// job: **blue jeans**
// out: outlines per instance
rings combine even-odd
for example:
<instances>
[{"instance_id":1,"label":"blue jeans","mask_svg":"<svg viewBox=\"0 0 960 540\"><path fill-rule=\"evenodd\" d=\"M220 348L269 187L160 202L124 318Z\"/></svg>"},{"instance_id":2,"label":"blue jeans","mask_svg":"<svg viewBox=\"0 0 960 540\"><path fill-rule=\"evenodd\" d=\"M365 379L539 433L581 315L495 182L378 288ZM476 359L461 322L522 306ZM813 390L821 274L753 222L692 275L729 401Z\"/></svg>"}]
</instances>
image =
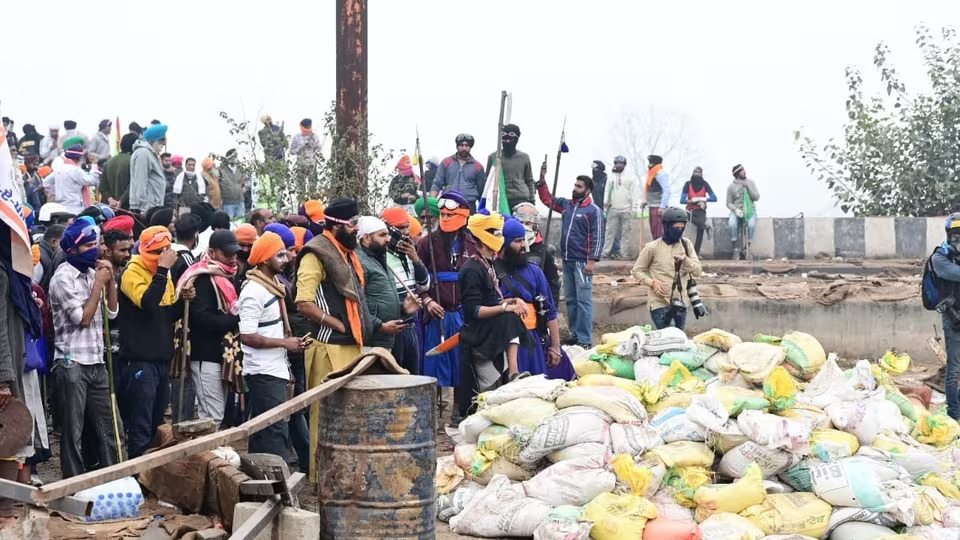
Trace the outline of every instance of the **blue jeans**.
<instances>
[{"instance_id":1,"label":"blue jeans","mask_svg":"<svg viewBox=\"0 0 960 540\"><path fill-rule=\"evenodd\" d=\"M592 345L593 302L592 293L592 275L586 275L584 270L587 261L574 261L564 260L563 265L563 282L569 329L580 345Z\"/></svg>"},{"instance_id":2,"label":"blue jeans","mask_svg":"<svg viewBox=\"0 0 960 540\"><path fill-rule=\"evenodd\" d=\"M668 307L661 308L655 309L650 312L652 322L657 330L666 328L672 325L677 328L683 330L685 326L686 318L686 311L678 312L672 316L668 313L670 308Z\"/></svg>"},{"instance_id":3,"label":"blue jeans","mask_svg":"<svg viewBox=\"0 0 960 540\"><path fill-rule=\"evenodd\" d=\"M129 361L124 367L124 387L129 397L127 401L128 409L127 418L129 422L127 426L128 440L128 455L131 459L142 455L153 443L157 428L164 423L164 414L169 401L169 364L143 361Z\"/></svg>"},{"instance_id":4,"label":"blue jeans","mask_svg":"<svg viewBox=\"0 0 960 540\"><path fill-rule=\"evenodd\" d=\"M960 330L954 328L952 320L946 313L943 317L943 328L947 359L946 373L944 386L946 397L948 415L955 420L960 420Z\"/></svg>"},{"instance_id":5,"label":"blue jeans","mask_svg":"<svg viewBox=\"0 0 960 540\"><path fill-rule=\"evenodd\" d=\"M743 218L739 218L736 214L731 212L728 220L732 242L735 244L739 242L740 236L739 232L740 220ZM747 223L748 233L748 239L752 242L754 237L756 226L756 215L755 215L749 219Z\"/></svg>"},{"instance_id":6,"label":"blue jeans","mask_svg":"<svg viewBox=\"0 0 960 540\"><path fill-rule=\"evenodd\" d=\"M236 203L228 203L224 202L222 210L232 219L241 218L245 216L245 209L243 201Z\"/></svg>"}]
</instances>

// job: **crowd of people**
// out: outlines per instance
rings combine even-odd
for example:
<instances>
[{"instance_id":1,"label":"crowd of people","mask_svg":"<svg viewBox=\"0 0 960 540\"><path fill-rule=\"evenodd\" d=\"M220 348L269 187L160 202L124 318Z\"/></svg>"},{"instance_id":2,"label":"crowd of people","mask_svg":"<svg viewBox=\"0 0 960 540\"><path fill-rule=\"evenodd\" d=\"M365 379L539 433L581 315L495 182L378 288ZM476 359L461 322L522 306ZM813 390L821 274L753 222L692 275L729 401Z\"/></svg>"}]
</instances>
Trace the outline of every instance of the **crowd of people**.
<instances>
[{"instance_id":1,"label":"crowd of people","mask_svg":"<svg viewBox=\"0 0 960 540\"><path fill-rule=\"evenodd\" d=\"M19 454L0 459L0 477L37 483L32 467L50 457L47 418L60 433L61 475L69 477L145 454L169 410L174 422L201 417L231 427L319 384L329 373L344 368L366 347L384 347L407 372L435 377L440 388L454 388L452 422L466 414L476 393L533 373L571 380L576 374L562 349L557 307L562 283L569 329L568 345L593 345L593 272L601 257L620 258L622 240L636 212L648 206L655 240L643 249L633 273L651 289L651 318L657 327L685 324L680 308L692 298L684 283L699 275L700 232L695 244L681 238L688 220L704 229L706 204L717 199L698 169L680 197L689 210L669 207L670 184L659 156L651 156L643 185L627 173L625 157L617 156L609 179L602 162L594 161L593 176L578 176L569 199L549 191L544 163L535 181L529 155L517 149L521 129L513 124L503 127L501 155L490 154L486 168L472 156L474 137L458 134L453 156L428 160L422 179L405 155L387 192L393 204L377 214L361 215L359 200L306 201L287 216L252 206L251 183L229 150L222 161L172 155L166 149L167 126L156 120L145 128L131 123L114 156L110 142L112 123L104 119L89 138L70 120L41 136L28 124L19 139L5 117L6 143L21 169L25 220L35 240L32 281L14 271L11 253L0 253L0 307L7 313L0 336L0 410L14 397L25 402L34 420L35 435ZM315 407L251 436L248 451L274 453L314 476L318 413ZM288 146L284 130L265 115L259 136L266 159L282 159L287 150L308 167L320 146L307 118ZM509 216L484 209L486 172L499 158ZM738 165L739 190L727 190L732 219L753 219L746 211L759 194ZM535 197L561 217L559 250L544 242ZM14 516L10 499L0 499L0 528ZM10 227L0 223L0 246L9 246Z\"/></svg>"}]
</instances>

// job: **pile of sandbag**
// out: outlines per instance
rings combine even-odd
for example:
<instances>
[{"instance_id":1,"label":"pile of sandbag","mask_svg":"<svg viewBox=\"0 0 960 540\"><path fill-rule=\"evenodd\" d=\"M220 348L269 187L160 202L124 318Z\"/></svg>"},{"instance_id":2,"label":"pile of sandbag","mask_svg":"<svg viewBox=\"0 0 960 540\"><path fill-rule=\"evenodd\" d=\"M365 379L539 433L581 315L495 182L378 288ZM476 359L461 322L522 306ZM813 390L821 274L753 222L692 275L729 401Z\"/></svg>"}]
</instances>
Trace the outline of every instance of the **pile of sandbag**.
<instances>
[{"instance_id":1,"label":"pile of sandbag","mask_svg":"<svg viewBox=\"0 0 960 540\"><path fill-rule=\"evenodd\" d=\"M601 344L589 350L569 351L579 377L570 383L538 377L523 378L477 397L477 412L461 422L455 455L437 461L438 518L449 523L454 533L485 537L525 536L543 540L636 538L651 539L820 539L849 540L905 534L900 538L960 540L960 425L945 415L931 412L900 394L890 375L901 374L910 358L890 353L875 364L864 360L844 371L810 334L792 331L781 337L758 335L751 342L717 328L689 339L680 330L638 327L602 336Z\"/></svg>"}]
</instances>

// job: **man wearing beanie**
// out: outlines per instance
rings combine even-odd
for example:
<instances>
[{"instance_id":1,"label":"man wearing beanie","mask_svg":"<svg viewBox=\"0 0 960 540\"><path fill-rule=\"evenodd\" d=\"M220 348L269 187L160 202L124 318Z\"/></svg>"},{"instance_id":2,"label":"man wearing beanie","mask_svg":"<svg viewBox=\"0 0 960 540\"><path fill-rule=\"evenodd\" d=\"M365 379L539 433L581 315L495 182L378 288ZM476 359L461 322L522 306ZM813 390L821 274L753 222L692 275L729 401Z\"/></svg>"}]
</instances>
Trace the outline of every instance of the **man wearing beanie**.
<instances>
[{"instance_id":1,"label":"man wearing beanie","mask_svg":"<svg viewBox=\"0 0 960 540\"><path fill-rule=\"evenodd\" d=\"M104 166L103 177L99 190L102 197L111 207L129 209L129 196L131 172L130 165L134 143L139 139L135 133L127 133L120 139L120 153L110 158Z\"/></svg>"},{"instance_id":2,"label":"man wearing beanie","mask_svg":"<svg viewBox=\"0 0 960 540\"><path fill-rule=\"evenodd\" d=\"M285 402L287 398L287 385L291 377L286 353L303 351L308 340L292 336L285 314L286 287L276 278L288 261L288 251L280 236L272 232L266 232L253 244L248 261L255 269L248 271L247 279L239 298L239 328L243 354L243 381L249 388L249 406L251 415L255 417ZM272 453L289 462L290 439L287 422L278 422L250 435L248 451L252 453Z\"/></svg>"},{"instance_id":3,"label":"man wearing beanie","mask_svg":"<svg viewBox=\"0 0 960 540\"><path fill-rule=\"evenodd\" d=\"M79 145L72 145L64 151L64 164L52 174L52 181L56 200L62 204L71 213L78 214L93 203L89 188L98 186L100 182L100 172L98 167L92 167L91 172L86 171L80 166L84 164L85 156L83 147Z\"/></svg>"},{"instance_id":4,"label":"man wearing beanie","mask_svg":"<svg viewBox=\"0 0 960 540\"><path fill-rule=\"evenodd\" d=\"M96 442L98 452L88 452L94 455L99 454L99 463L103 466L117 464L118 456L114 434L108 384L108 375L104 361L103 319L101 307L106 296L108 317L113 320L118 314L117 290L111 263L98 259L99 231L90 218L80 218L66 229L60 242L67 263L59 266L50 281L49 292L55 332L55 352L51 373L56 384L61 425L60 451L62 476L66 478L86 473L81 452L81 441L86 418L93 423L86 428L95 435L91 442Z\"/></svg>"},{"instance_id":5,"label":"man wearing beanie","mask_svg":"<svg viewBox=\"0 0 960 540\"><path fill-rule=\"evenodd\" d=\"M164 169L159 157L166 143L167 125L152 125L143 132L143 140L134 141L130 165L130 186L129 199L130 209L136 212L144 212L153 207L163 206L167 185Z\"/></svg>"},{"instance_id":6,"label":"man wearing beanie","mask_svg":"<svg viewBox=\"0 0 960 540\"><path fill-rule=\"evenodd\" d=\"M405 313L396 291L396 280L391 274L386 262L387 245L391 239L385 221L372 216L363 216L358 220L357 233L360 244L358 253L364 272L365 279L364 288L367 306L371 315L373 333L368 344L373 347L382 347L388 350L393 350L396 336L412 325L402 322L411 313Z\"/></svg>"},{"instance_id":7,"label":"man wearing beanie","mask_svg":"<svg viewBox=\"0 0 960 540\"><path fill-rule=\"evenodd\" d=\"M504 125L501 136L502 146L501 166L503 173L505 190L510 210L522 202L534 203L536 191L531 162L528 154L517 149L518 142L520 135L520 128L514 124ZM490 172L496 161L496 152L492 152L488 157L486 170Z\"/></svg>"},{"instance_id":8,"label":"man wearing beanie","mask_svg":"<svg viewBox=\"0 0 960 540\"><path fill-rule=\"evenodd\" d=\"M86 148L87 152L94 154L98 161L107 159L111 157L110 142L110 135L112 128L111 122L106 119L100 121L97 132L88 142Z\"/></svg>"},{"instance_id":9,"label":"man wearing beanie","mask_svg":"<svg viewBox=\"0 0 960 540\"><path fill-rule=\"evenodd\" d=\"M479 251L468 257L459 272L457 284L461 292L464 325L460 332L461 357L472 364L472 369L461 369L461 386L457 401L460 415L466 415L476 394L495 388L499 383L513 380L521 376L518 366L518 350L521 345L525 348L532 348L534 343L526 329L524 320L535 316L522 301L516 298L505 299L499 290L493 267L494 258L504 245L503 233L504 219L500 214L494 213L489 215L477 214L470 217L467 227L479 243Z\"/></svg>"},{"instance_id":10,"label":"man wearing beanie","mask_svg":"<svg viewBox=\"0 0 960 540\"><path fill-rule=\"evenodd\" d=\"M308 388L318 386L328 373L345 367L360 353L371 332L364 292L365 274L356 252L357 242L358 207L356 201L348 198L335 198L325 209L325 230L304 245L297 258L297 309L311 322L311 333L315 340L306 351L305 358ZM317 440L318 405L313 405L310 414L310 456L315 455ZM316 481L315 465L311 459L310 481Z\"/></svg>"},{"instance_id":11,"label":"man wearing beanie","mask_svg":"<svg viewBox=\"0 0 960 540\"><path fill-rule=\"evenodd\" d=\"M477 202L483 194L486 178L483 166L473 158L471 153L475 140L473 136L462 132L455 139L457 153L444 159L440 165L432 186L430 188L433 196L453 190L457 191L467 202L471 213L476 212Z\"/></svg>"},{"instance_id":12,"label":"man wearing beanie","mask_svg":"<svg viewBox=\"0 0 960 540\"><path fill-rule=\"evenodd\" d=\"M312 120L309 118L304 118L299 124L300 132L292 137L290 145L290 155L295 156L296 160L296 168L299 175L311 177L315 173L316 167L317 156L320 150L320 143L319 139L312 129Z\"/></svg>"},{"instance_id":13,"label":"man wearing beanie","mask_svg":"<svg viewBox=\"0 0 960 540\"><path fill-rule=\"evenodd\" d=\"M520 348L518 352L518 371L535 374L546 374L547 378L573 380L576 376L569 358L565 357L560 346L559 329L557 318L556 301L547 278L541 267L530 261L528 253L527 230L518 219L508 218L505 222L503 230L504 243L499 257L494 264L503 298L516 298L523 301L535 316L525 319L527 331L536 345L530 349Z\"/></svg>"},{"instance_id":14,"label":"man wearing beanie","mask_svg":"<svg viewBox=\"0 0 960 540\"><path fill-rule=\"evenodd\" d=\"M408 290L418 294L426 290L429 283L429 273L422 263L417 253L411 231L413 219L402 208L394 207L383 210L381 217L388 227L389 239L386 246L385 261L389 276L393 278L395 293L403 309L405 319L412 316L421 308L419 297L409 294ZM397 363L413 374L419 374L420 368L419 346L416 326L409 325L395 338L392 353Z\"/></svg>"},{"instance_id":15,"label":"man wearing beanie","mask_svg":"<svg viewBox=\"0 0 960 540\"><path fill-rule=\"evenodd\" d=\"M470 208L467 200L458 191L452 190L443 194L439 199L439 230L435 230L421 241L417 248L418 255L428 269L437 274L431 277L436 283L420 293L422 305L425 310L423 351L428 351L459 331L464 321L460 309L462 293L458 286L458 272L470 257L480 251L477 241L466 229ZM423 357L423 374L437 379L439 388L460 386L460 349L455 349L437 356ZM452 418L451 425L457 425L458 419Z\"/></svg>"},{"instance_id":16,"label":"man wearing beanie","mask_svg":"<svg viewBox=\"0 0 960 540\"><path fill-rule=\"evenodd\" d=\"M121 355L123 359L123 384L129 395L138 398L128 400L128 453L130 458L140 457L150 446L155 436L157 427L161 425L169 399L169 377L170 363L174 355L174 329L176 321L182 317L183 305L176 295L169 271L178 258L172 248L172 235L165 226L153 226L144 230L139 236L139 254L132 257L122 275L119 300L124 330L121 334ZM193 300L196 294L192 286L181 289L180 298Z\"/></svg>"}]
</instances>

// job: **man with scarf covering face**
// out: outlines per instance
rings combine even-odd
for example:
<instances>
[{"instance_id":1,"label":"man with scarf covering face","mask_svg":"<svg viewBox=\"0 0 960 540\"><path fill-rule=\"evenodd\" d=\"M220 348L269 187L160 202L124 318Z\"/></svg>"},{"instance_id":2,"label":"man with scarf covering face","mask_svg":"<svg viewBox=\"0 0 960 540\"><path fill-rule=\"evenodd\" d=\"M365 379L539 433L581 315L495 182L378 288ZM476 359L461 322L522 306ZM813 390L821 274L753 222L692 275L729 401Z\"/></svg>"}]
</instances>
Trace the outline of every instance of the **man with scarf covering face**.
<instances>
[{"instance_id":1,"label":"man with scarf covering face","mask_svg":"<svg viewBox=\"0 0 960 540\"><path fill-rule=\"evenodd\" d=\"M524 302L517 298L503 298L493 259L504 245L504 219L498 212L489 215L477 214L469 217L468 228L478 242L479 250L465 261L458 273L458 286L461 292L464 325L460 332L460 350L464 365L461 372L461 388L457 398L458 412L463 415L467 414L475 395L494 388L502 382L511 381L521 376L518 363L518 348L532 349L535 343L523 322L536 316Z\"/></svg>"},{"instance_id":2,"label":"man with scarf covering face","mask_svg":"<svg viewBox=\"0 0 960 540\"><path fill-rule=\"evenodd\" d=\"M385 264L393 284L394 291L402 308L404 318L410 317L417 313L420 307L419 297L408 294L408 289L416 293L428 290L429 276L427 269L421 261L411 236L412 218L401 208L395 207L386 209L380 214L388 229L390 239L386 246L385 257ZM392 353L397 363L413 374L420 374L419 344L415 325L411 324L395 337Z\"/></svg>"},{"instance_id":3,"label":"man with scarf covering face","mask_svg":"<svg viewBox=\"0 0 960 540\"><path fill-rule=\"evenodd\" d=\"M157 225L144 229L139 238L139 254L132 257L121 277L119 303L123 316L124 331L120 333L123 364L123 384L129 395L138 397L129 400L128 421L128 454L132 458L141 456L152 443L158 426L163 423L165 410L169 402L169 372L174 353L174 327L183 314L183 303L180 299L194 299L196 290L191 286L182 288L178 300L169 270L177 261L177 253L171 249L172 236L166 227Z\"/></svg>"},{"instance_id":4,"label":"man with scarf covering face","mask_svg":"<svg viewBox=\"0 0 960 540\"><path fill-rule=\"evenodd\" d=\"M525 328L536 345L531 349L519 348L517 370L535 375L546 374L547 378L558 378L569 380L575 379L575 373L569 360L561 350L555 298L544 272L538 265L533 263L527 252L527 230L518 219L508 218L503 227L504 244L500 253L500 257L494 264L502 295L505 299L516 298L526 303L527 311L534 314L523 321L531 324Z\"/></svg>"},{"instance_id":5,"label":"man with scarf covering face","mask_svg":"<svg viewBox=\"0 0 960 540\"><path fill-rule=\"evenodd\" d=\"M648 288L648 303L652 321L658 330L672 325L682 330L686 320L686 307L689 303L687 292L687 284L691 278L700 276L702 272L700 262L691 241L682 237L689 218L686 211L676 207L665 209L662 215L664 233L662 237L645 245L632 270L632 275ZM680 291L673 287L678 271L680 279ZM671 304L676 300L683 305L685 309L679 309Z\"/></svg>"},{"instance_id":6,"label":"man with scarf covering face","mask_svg":"<svg viewBox=\"0 0 960 540\"><path fill-rule=\"evenodd\" d=\"M517 149L518 142L520 135L520 128L514 124L504 125L501 136L502 146L501 164L504 178L504 182L509 208L513 208L523 202L534 203L536 192L531 163L529 155ZM489 172L496 162L496 152L492 152L488 157L486 169Z\"/></svg>"},{"instance_id":7,"label":"man with scarf covering face","mask_svg":"<svg viewBox=\"0 0 960 540\"><path fill-rule=\"evenodd\" d=\"M459 331L464 322L460 309L462 291L458 285L458 273L470 256L479 253L479 246L474 236L465 229L470 212L470 204L459 191L453 190L444 193L439 199L439 230L434 230L418 244L417 254L429 271L437 273L429 278L438 284L420 293L420 298L427 315L424 320L424 339L423 350L428 351ZM437 356L423 357L423 374L437 378L439 388L460 386L460 370L461 362L459 349L455 349ZM451 425L456 425L457 419L453 417ZM434 297L439 288L439 298ZM434 262L431 255L437 256Z\"/></svg>"},{"instance_id":8,"label":"man with scarf covering face","mask_svg":"<svg viewBox=\"0 0 960 540\"><path fill-rule=\"evenodd\" d=\"M212 235L206 257L188 267L178 281L179 290L192 284L196 292L196 296L189 306L190 374L194 386L201 419L213 419L219 425L224 416L226 400L226 389L223 374L225 343L233 342L237 337L239 319L236 313L237 292L232 281L237 271L237 253L240 247L233 232L221 229Z\"/></svg>"},{"instance_id":9,"label":"man with scarf covering face","mask_svg":"<svg viewBox=\"0 0 960 540\"><path fill-rule=\"evenodd\" d=\"M66 229L59 243L67 261L58 267L50 282L49 291L55 331L55 353L51 372L59 393L60 416L62 424L60 444L61 471L64 478L84 474L85 470L81 450L81 442L85 419L93 422L92 430L99 453L99 464L110 465L117 463L117 450L113 430L107 371L104 361L103 321L101 307L106 296L108 317L113 320L118 314L117 288L111 263L98 259L99 229L89 217L78 219Z\"/></svg>"},{"instance_id":10,"label":"man with scarf covering face","mask_svg":"<svg viewBox=\"0 0 960 540\"><path fill-rule=\"evenodd\" d=\"M323 232L304 245L298 256L297 265L297 310L311 322L311 334L315 339L305 353L305 366L309 389L319 385L328 373L345 367L360 353L371 332L364 293L365 275L355 250L357 246L358 205L356 201L348 198L336 198L324 210L325 226ZM316 455L319 408L315 404L310 411L310 456ZM310 479L316 481L315 464L311 461Z\"/></svg>"}]
</instances>

